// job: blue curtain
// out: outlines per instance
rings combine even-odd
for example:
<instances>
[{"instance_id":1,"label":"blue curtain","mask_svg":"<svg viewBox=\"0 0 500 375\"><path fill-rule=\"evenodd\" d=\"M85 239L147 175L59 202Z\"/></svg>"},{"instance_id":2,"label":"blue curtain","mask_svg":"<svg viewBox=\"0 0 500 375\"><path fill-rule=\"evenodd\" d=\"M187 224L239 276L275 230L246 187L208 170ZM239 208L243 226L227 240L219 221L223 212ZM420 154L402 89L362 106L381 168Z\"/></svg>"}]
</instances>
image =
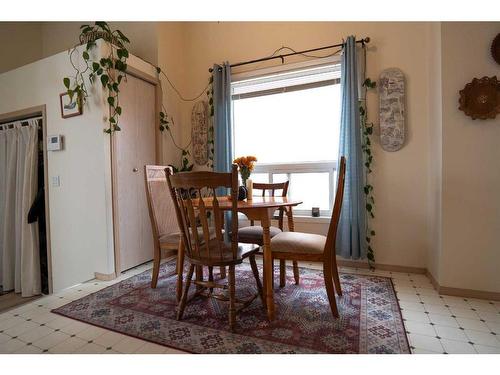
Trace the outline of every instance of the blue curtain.
<instances>
[{"instance_id":1,"label":"blue curtain","mask_svg":"<svg viewBox=\"0 0 500 375\"><path fill-rule=\"evenodd\" d=\"M231 101L231 69L229 63L226 62L221 65L215 64L213 68L213 87L214 91L213 95L214 103L214 136L215 140L214 169L217 172L231 172L233 142Z\"/></svg>"},{"instance_id":2,"label":"blue curtain","mask_svg":"<svg viewBox=\"0 0 500 375\"><path fill-rule=\"evenodd\" d=\"M366 203L364 191L364 172L363 157L361 145L361 137L358 88L358 61L354 36L349 36L344 46L341 63L341 124L340 129L339 160L342 155L346 157L346 170L345 189L339 225L337 235L336 250L338 255L348 258L356 259L365 257L367 252L367 246L365 238L366 230L366 212L365 207Z\"/></svg>"},{"instance_id":3,"label":"blue curtain","mask_svg":"<svg viewBox=\"0 0 500 375\"><path fill-rule=\"evenodd\" d=\"M229 62L225 62L221 65L215 64L213 67L213 79L214 121L214 171L219 172L230 172L232 163L233 138L232 125L231 83L231 70ZM230 225L232 216L230 212L225 212L225 240L229 242ZM229 193L223 187L216 190L218 195L224 195Z\"/></svg>"}]
</instances>

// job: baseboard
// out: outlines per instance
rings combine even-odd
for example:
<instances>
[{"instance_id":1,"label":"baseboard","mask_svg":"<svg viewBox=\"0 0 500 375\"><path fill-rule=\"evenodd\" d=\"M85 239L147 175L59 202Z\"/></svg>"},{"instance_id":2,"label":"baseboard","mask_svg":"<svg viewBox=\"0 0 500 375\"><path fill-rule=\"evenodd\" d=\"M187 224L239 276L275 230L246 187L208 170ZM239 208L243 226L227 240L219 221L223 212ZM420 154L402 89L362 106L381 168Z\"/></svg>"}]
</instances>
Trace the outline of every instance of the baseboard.
<instances>
[{"instance_id":1,"label":"baseboard","mask_svg":"<svg viewBox=\"0 0 500 375\"><path fill-rule=\"evenodd\" d=\"M431 281L434 287L438 292L440 294L460 297L471 298L500 301L500 293L496 292L485 291L469 289L457 288L444 286L440 285L431 273L427 270L426 275Z\"/></svg>"},{"instance_id":2,"label":"baseboard","mask_svg":"<svg viewBox=\"0 0 500 375\"><path fill-rule=\"evenodd\" d=\"M393 272L411 273L422 274L426 274L427 270L424 268L405 266L394 265L380 264L374 263L375 270L376 269ZM370 267L366 261L357 261L351 260L337 259L337 263L339 266L346 267L358 268L369 269Z\"/></svg>"},{"instance_id":3,"label":"baseboard","mask_svg":"<svg viewBox=\"0 0 500 375\"><path fill-rule=\"evenodd\" d=\"M116 278L116 273L106 274L95 272L94 275L95 275L95 279L102 281L108 281L112 280Z\"/></svg>"}]
</instances>

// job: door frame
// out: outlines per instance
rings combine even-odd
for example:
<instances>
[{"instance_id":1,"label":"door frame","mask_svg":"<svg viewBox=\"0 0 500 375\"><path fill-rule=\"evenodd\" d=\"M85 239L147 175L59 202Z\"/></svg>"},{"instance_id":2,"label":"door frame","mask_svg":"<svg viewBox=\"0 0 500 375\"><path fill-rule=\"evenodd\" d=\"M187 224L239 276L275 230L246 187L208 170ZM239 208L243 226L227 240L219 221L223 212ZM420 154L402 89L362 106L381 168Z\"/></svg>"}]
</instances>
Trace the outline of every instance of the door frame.
<instances>
[{"instance_id":1,"label":"door frame","mask_svg":"<svg viewBox=\"0 0 500 375\"><path fill-rule=\"evenodd\" d=\"M51 244L50 215L49 194L48 171L48 156L46 139L47 141L47 125L46 106L44 103L43 105L35 106L7 113L0 114L0 123L11 122L34 117L41 117L42 119L43 150L44 166L44 182L45 186L44 193L45 205L46 237L47 257L48 281L49 295L53 293L52 261Z\"/></svg>"},{"instance_id":2,"label":"door frame","mask_svg":"<svg viewBox=\"0 0 500 375\"><path fill-rule=\"evenodd\" d=\"M110 134L111 172L112 210L113 230L114 256L114 274L110 275L101 275L102 278L112 279L118 277L121 272L120 246L119 237L119 224L118 226L119 210L116 193L118 188L116 149L116 142L115 137L120 135L114 132ZM161 111L162 97L161 83L158 77L153 76L129 65L126 71L127 75L133 76L135 78L142 80L155 86L155 112L157 115L154 122L155 130L155 163L158 164L160 160L162 152L162 147L159 126L160 126L159 113Z\"/></svg>"}]
</instances>

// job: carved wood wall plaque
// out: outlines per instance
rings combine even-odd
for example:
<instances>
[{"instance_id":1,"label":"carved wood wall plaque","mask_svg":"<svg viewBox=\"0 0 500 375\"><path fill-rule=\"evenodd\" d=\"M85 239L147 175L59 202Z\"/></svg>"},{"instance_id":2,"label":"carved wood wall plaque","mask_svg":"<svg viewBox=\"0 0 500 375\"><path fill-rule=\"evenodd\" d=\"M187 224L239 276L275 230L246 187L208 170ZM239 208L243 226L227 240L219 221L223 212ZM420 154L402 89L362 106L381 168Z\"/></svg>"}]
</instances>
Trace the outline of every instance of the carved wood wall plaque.
<instances>
[{"instance_id":1,"label":"carved wood wall plaque","mask_svg":"<svg viewBox=\"0 0 500 375\"><path fill-rule=\"evenodd\" d=\"M469 83L459 92L460 96L459 101L459 109L469 116L473 119L494 119L499 112L500 114L500 83L495 75L492 77L484 77L480 79L475 78Z\"/></svg>"}]
</instances>

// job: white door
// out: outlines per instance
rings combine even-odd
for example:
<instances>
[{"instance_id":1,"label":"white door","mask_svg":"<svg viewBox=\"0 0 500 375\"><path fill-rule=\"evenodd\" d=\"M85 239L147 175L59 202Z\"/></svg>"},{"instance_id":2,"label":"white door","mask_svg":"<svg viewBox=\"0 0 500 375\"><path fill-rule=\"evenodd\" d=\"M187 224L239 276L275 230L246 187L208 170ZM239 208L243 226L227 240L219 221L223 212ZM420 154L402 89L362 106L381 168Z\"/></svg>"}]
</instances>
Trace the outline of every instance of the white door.
<instances>
[{"instance_id":1,"label":"white door","mask_svg":"<svg viewBox=\"0 0 500 375\"><path fill-rule=\"evenodd\" d=\"M155 129L155 105L156 101L154 85L138 78L129 75L126 82L120 84L120 105L123 109L119 121L122 130L113 134L116 166L115 177L115 203L115 226L115 238L119 259L119 272L123 271L153 259L153 238L146 197L144 177L144 164L155 164L156 154Z\"/></svg>"}]
</instances>

